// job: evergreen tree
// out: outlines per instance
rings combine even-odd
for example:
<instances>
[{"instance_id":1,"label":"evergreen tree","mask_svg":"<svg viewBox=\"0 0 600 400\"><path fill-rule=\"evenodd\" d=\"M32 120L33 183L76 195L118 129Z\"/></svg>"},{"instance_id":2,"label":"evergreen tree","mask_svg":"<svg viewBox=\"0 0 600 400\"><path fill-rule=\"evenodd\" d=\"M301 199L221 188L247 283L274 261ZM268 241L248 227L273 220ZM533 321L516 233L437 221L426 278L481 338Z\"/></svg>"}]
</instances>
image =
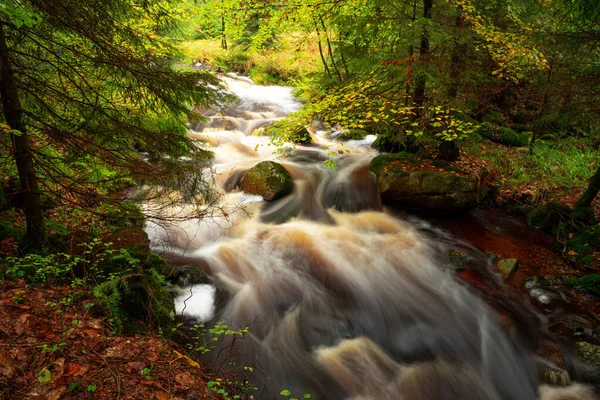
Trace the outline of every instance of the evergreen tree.
<instances>
[{"instance_id":1,"label":"evergreen tree","mask_svg":"<svg viewBox=\"0 0 600 400\"><path fill-rule=\"evenodd\" d=\"M179 55L173 41L163 34L173 27L182 12L173 0L12 0L0 7L0 43L2 118L3 143L2 154L12 153L15 168L3 166L5 175L18 175L27 219L27 236L29 243L41 245L45 239L41 196L76 207L94 206L109 198L113 189L132 177L156 183L181 182L191 165L175 162L178 157L191 154L193 158L205 159L206 155L187 139L184 123L192 114L193 105L206 106L223 98L216 78L208 73L174 69L174 63ZM149 163L140 156L141 151L148 153L160 163Z\"/></svg>"}]
</instances>

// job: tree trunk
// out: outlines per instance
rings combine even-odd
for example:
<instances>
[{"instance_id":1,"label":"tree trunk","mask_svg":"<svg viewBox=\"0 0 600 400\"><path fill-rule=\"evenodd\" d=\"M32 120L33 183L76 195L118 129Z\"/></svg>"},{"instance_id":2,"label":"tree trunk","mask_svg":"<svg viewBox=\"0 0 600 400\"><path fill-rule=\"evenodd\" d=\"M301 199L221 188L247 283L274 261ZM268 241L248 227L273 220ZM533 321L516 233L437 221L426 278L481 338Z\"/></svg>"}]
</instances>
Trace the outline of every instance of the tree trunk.
<instances>
[{"instance_id":1,"label":"tree trunk","mask_svg":"<svg viewBox=\"0 0 600 400\"><path fill-rule=\"evenodd\" d=\"M228 48L227 44L226 35L226 27L224 14L221 18L222 29L221 38L221 48L226 50Z\"/></svg>"},{"instance_id":2,"label":"tree trunk","mask_svg":"<svg viewBox=\"0 0 600 400\"><path fill-rule=\"evenodd\" d=\"M342 81L342 77L336 64L334 58L334 56L331 44L324 21L322 17L320 17L321 26L322 26L324 32L328 50L328 54L331 61L332 68L338 77L338 78L340 82Z\"/></svg>"},{"instance_id":3,"label":"tree trunk","mask_svg":"<svg viewBox=\"0 0 600 400\"><path fill-rule=\"evenodd\" d=\"M600 190L600 169L599 167L594 175L591 179L588 187L582 195L577 202L575 206L576 208L581 207L589 208Z\"/></svg>"},{"instance_id":4,"label":"tree trunk","mask_svg":"<svg viewBox=\"0 0 600 400\"><path fill-rule=\"evenodd\" d=\"M461 32L464 28L465 22L462 10L459 10L460 14L456 17L455 24L457 32L454 41L454 48L451 55L450 80L451 79L449 91L449 97L454 100L458 94L458 83L460 75L464 68L463 55L465 52L465 46L460 43Z\"/></svg>"},{"instance_id":5,"label":"tree trunk","mask_svg":"<svg viewBox=\"0 0 600 400\"><path fill-rule=\"evenodd\" d=\"M319 27L317 23L315 21L315 25L318 41L318 46L320 57L326 73L329 78L332 78L332 76L325 58L323 52Z\"/></svg>"},{"instance_id":6,"label":"tree trunk","mask_svg":"<svg viewBox=\"0 0 600 400\"><path fill-rule=\"evenodd\" d=\"M222 29L221 36L221 48L226 50L228 48L227 44L226 35L226 28L225 15L224 0L221 0L221 5L223 8L221 18L221 31Z\"/></svg>"},{"instance_id":7,"label":"tree trunk","mask_svg":"<svg viewBox=\"0 0 600 400\"><path fill-rule=\"evenodd\" d=\"M426 77L424 73L419 76L417 81L413 97L413 101L417 110L417 114L420 114L420 109L423 105L425 101ZM428 61L430 44L429 39L429 35L426 29L424 29L421 34L420 53L420 61L423 66ZM431 19L432 13L433 0L423 0L423 17L427 19Z\"/></svg>"},{"instance_id":8,"label":"tree trunk","mask_svg":"<svg viewBox=\"0 0 600 400\"><path fill-rule=\"evenodd\" d=\"M23 115L17 87L15 83L4 30L4 25L0 22L0 82L0 94L3 113L9 126L15 133L10 133L14 159L16 164L20 183L20 189L24 199L24 207L27 229L25 241L29 246L39 248L45 243L44 219L38 189L38 181L31 153L31 149L26 127L23 121Z\"/></svg>"}]
</instances>

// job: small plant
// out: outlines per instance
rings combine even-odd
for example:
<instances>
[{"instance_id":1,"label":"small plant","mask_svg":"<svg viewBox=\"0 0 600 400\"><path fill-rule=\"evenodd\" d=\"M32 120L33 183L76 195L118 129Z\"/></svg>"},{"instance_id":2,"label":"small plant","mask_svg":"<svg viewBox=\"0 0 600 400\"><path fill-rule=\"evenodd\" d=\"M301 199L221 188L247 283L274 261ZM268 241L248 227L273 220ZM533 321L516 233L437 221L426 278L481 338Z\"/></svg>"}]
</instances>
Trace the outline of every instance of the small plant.
<instances>
[{"instance_id":1,"label":"small plant","mask_svg":"<svg viewBox=\"0 0 600 400\"><path fill-rule=\"evenodd\" d=\"M225 399L234 399L247 398L249 394L257 390L257 387L249 380L254 372L254 367L242 364L237 358L237 352L233 351L237 341L244 338L249 329L247 326L241 329L232 329L225 323L220 321L208 329L204 324L197 324L192 327L193 337L193 343L188 345L191 355L195 354L200 357L203 363L206 363L206 357L210 352L217 372L226 367L229 371L228 375L230 378L225 382L221 377L207 383L212 392L214 392L220 395Z\"/></svg>"},{"instance_id":2,"label":"small plant","mask_svg":"<svg viewBox=\"0 0 600 400\"><path fill-rule=\"evenodd\" d=\"M87 387L87 391L91 393L92 393L96 392L97 388L95 385L88 385Z\"/></svg>"},{"instance_id":3,"label":"small plant","mask_svg":"<svg viewBox=\"0 0 600 400\"><path fill-rule=\"evenodd\" d=\"M298 400L299 398L294 396L290 391L290 390L285 389L280 392L280 396L281 395L288 398L290 400ZM308 394L304 394L302 398L303 399L310 399L312 395Z\"/></svg>"},{"instance_id":4,"label":"small plant","mask_svg":"<svg viewBox=\"0 0 600 400\"><path fill-rule=\"evenodd\" d=\"M147 368L142 369L140 373L142 375L144 375L145 379L148 380L152 380L152 378L150 374L151 370L152 369L145 367Z\"/></svg>"}]
</instances>

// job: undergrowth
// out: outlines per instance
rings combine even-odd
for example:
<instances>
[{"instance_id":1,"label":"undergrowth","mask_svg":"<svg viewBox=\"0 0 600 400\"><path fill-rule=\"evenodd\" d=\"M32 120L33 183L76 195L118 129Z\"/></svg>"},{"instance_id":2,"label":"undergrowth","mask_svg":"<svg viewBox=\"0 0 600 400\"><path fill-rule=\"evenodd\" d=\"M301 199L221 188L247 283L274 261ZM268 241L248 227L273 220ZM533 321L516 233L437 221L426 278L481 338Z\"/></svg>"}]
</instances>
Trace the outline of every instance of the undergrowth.
<instances>
[{"instance_id":1,"label":"undergrowth","mask_svg":"<svg viewBox=\"0 0 600 400\"><path fill-rule=\"evenodd\" d=\"M495 167L499 168L506 179L508 184L516 186L533 184L542 190L551 191L563 189L571 189L578 186L586 186L598 165L599 157L597 150L593 149L591 145L584 140L575 138L568 138L556 143L548 143L541 141L536 143L533 156L525 152L509 151L504 147L490 147L486 149L485 153L481 153L482 158L491 161Z\"/></svg>"},{"instance_id":2,"label":"undergrowth","mask_svg":"<svg viewBox=\"0 0 600 400\"><path fill-rule=\"evenodd\" d=\"M20 257L7 257L0 265L0 279L22 280L29 284L46 284L59 285L77 282L82 286L89 288L98 302L114 333L135 330L137 322L143 322L145 326L157 328L172 321L173 301L164 284L164 277L160 272L165 262L156 254L146 253L135 247L130 248L112 249L112 242L102 243L100 239L96 239L83 245L84 249L77 255L58 253L43 255L31 254Z\"/></svg>"},{"instance_id":3,"label":"undergrowth","mask_svg":"<svg viewBox=\"0 0 600 400\"><path fill-rule=\"evenodd\" d=\"M260 51L252 50L247 50L241 47L233 47L226 50L220 48L220 41L216 39L211 39L188 41L182 43L181 47L185 56L184 61L189 64L199 62L210 66L213 70L225 72L233 72L249 76L255 83L264 85L279 84L294 84L306 76L316 73L318 69L318 52L314 40L299 37L293 34L281 35L277 48L271 49L264 49Z\"/></svg>"}]
</instances>

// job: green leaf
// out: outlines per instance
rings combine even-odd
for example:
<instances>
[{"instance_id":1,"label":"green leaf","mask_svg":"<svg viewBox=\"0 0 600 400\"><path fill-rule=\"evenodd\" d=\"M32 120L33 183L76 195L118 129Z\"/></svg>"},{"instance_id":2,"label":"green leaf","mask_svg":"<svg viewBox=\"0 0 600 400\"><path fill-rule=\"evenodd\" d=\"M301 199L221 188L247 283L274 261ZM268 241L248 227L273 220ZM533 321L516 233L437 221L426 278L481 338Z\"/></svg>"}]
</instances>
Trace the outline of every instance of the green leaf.
<instances>
[{"instance_id":1,"label":"green leaf","mask_svg":"<svg viewBox=\"0 0 600 400\"><path fill-rule=\"evenodd\" d=\"M310 399L311 397L311 395L309 394L304 394L303 398L306 399Z\"/></svg>"},{"instance_id":2,"label":"green leaf","mask_svg":"<svg viewBox=\"0 0 600 400\"><path fill-rule=\"evenodd\" d=\"M37 378L38 382L42 383L42 384L46 383L50 381L52 377L50 372L48 369L44 368L38 373Z\"/></svg>"},{"instance_id":3,"label":"green leaf","mask_svg":"<svg viewBox=\"0 0 600 400\"><path fill-rule=\"evenodd\" d=\"M280 395L287 396L289 396L287 397L291 396L291 392L289 390L285 389L286 390L282 390L280 393Z\"/></svg>"}]
</instances>

